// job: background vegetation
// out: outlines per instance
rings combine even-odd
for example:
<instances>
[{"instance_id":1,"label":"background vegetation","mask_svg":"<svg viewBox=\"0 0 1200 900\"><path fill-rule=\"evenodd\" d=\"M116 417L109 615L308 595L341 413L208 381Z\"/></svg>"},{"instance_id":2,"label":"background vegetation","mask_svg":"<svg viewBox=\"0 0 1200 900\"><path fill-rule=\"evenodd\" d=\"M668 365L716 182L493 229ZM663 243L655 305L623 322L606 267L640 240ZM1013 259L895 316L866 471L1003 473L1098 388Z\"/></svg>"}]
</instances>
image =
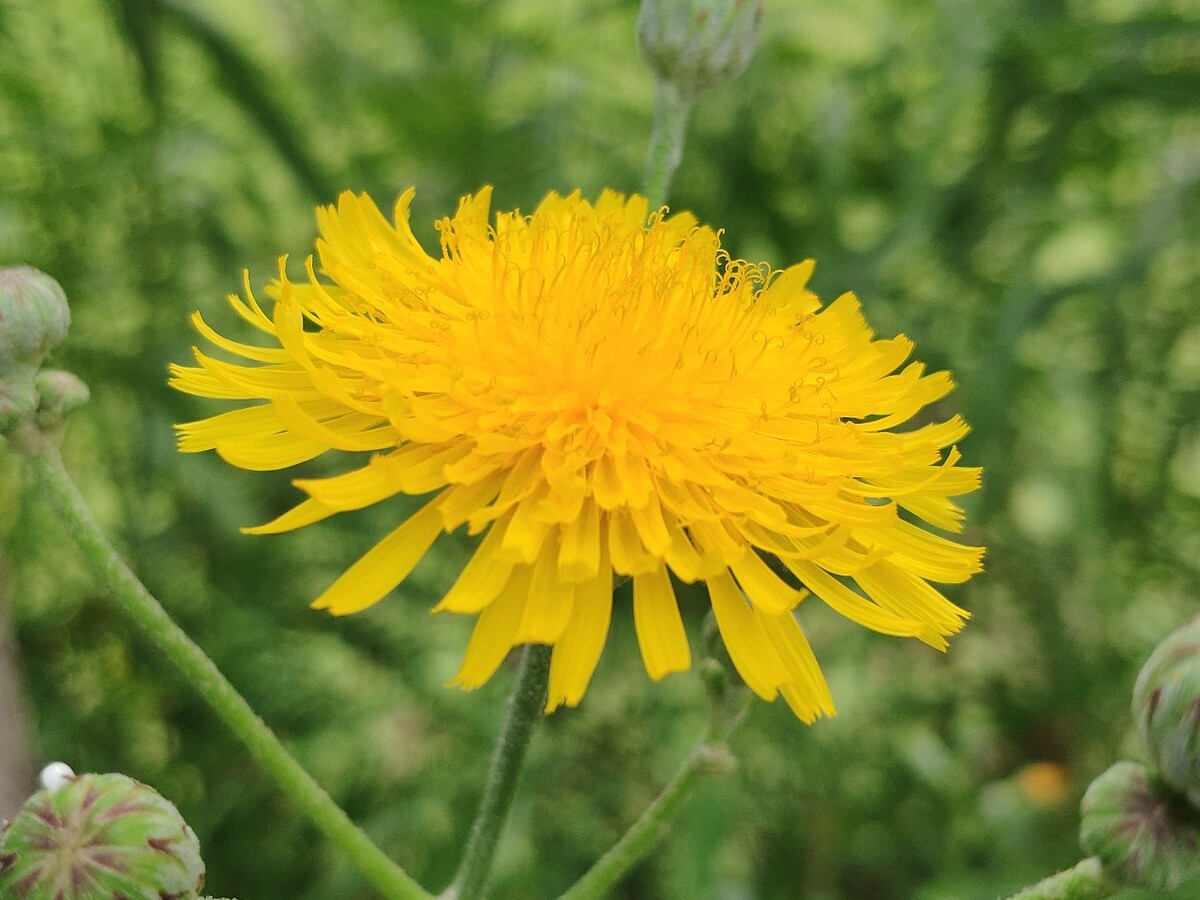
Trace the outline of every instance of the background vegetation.
<instances>
[{"instance_id":1,"label":"background vegetation","mask_svg":"<svg viewBox=\"0 0 1200 900\"><path fill-rule=\"evenodd\" d=\"M880 333L913 336L923 360L954 370L960 387L945 404L975 424L963 453L986 468L985 490L971 500L971 538L989 545L988 572L952 595L975 615L947 656L866 632L814 606L802 614L839 700L839 718L804 728L784 709L759 704L735 740L740 772L702 787L670 842L624 885L623 897L703 900L993 897L1076 861L1077 801L1087 783L1120 754L1134 754L1127 700L1137 666L1160 637L1200 607L1200 3L1189 0L771 0L760 51L743 78L701 99L673 202L726 229L732 253L781 265L813 255L821 296L856 290ZM355 0L5 0L0 6L0 264L31 263L58 277L74 304L73 336L57 361L89 382L95 399L73 419L65 451L93 507L146 582L348 810L427 886L448 882L480 787L508 678L471 695L442 687L455 670L470 622L425 613L467 552L463 541L448 538L391 599L363 615L336 621L307 609L307 601L390 526L396 506L341 517L289 536L262 538L237 533L292 504L291 472L257 476L174 451L171 425L217 409L165 388L167 362L187 360L194 308L227 332L239 330L222 297L239 289L243 266L262 285L286 251L296 268L315 237L313 207L349 187L387 200L415 183L417 234L435 248L434 220L483 183L495 183L498 208L531 207L547 189L638 188L653 89L633 44L633 0ZM128 632L9 455L0 455L0 538L10 562L6 591L35 716L35 756L67 759L79 770L122 771L155 785L178 804L205 844L212 893L256 900L365 897L362 881L273 788L166 663ZM695 673L651 685L642 673L626 608L583 708L554 714L540 732L498 868L497 898L542 898L566 887L631 821L683 755L704 713ZM686 610L698 634L702 603Z\"/></svg>"}]
</instances>

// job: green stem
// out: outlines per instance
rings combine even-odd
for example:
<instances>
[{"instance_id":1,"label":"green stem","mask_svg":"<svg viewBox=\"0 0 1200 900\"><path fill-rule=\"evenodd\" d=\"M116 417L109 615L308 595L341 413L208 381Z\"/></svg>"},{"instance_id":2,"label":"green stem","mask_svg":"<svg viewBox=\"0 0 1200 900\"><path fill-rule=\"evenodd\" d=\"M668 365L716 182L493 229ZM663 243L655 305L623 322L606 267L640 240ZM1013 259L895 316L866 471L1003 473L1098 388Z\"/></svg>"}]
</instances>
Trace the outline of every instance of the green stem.
<instances>
[{"instance_id":1,"label":"green stem","mask_svg":"<svg viewBox=\"0 0 1200 900\"><path fill-rule=\"evenodd\" d=\"M693 789L705 775L728 768L733 761L723 743L708 744L710 733L706 731L666 787L615 845L606 852L579 881L560 896L559 900L601 900L630 869L644 858L668 833L672 822Z\"/></svg>"},{"instance_id":2,"label":"green stem","mask_svg":"<svg viewBox=\"0 0 1200 900\"><path fill-rule=\"evenodd\" d=\"M652 210L661 207L667 200L673 176L681 161L687 126L693 103L692 98L685 96L673 83L663 80L657 80L654 115L647 157L644 185L644 192L649 201Z\"/></svg>"},{"instance_id":3,"label":"green stem","mask_svg":"<svg viewBox=\"0 0 1200 900\"><path fill-rule=\"evenodd\" d=\"M390 900L423 900L432 896L383 853L354 823L295 759L205 654L177 625L122 560L100 528L72 480L49 436L27 430L12 442L27 455L42 492L72 534L93 569L131 620L168 656L274 780L327 836L340 847L378 891Z\"/></svg>"},{"instance_id":4,"label":"green stem","mask_svg":"<svg viewBox=\"0 0 1200 900\"><path fill-rule=\"evenodd\" d=\"M524 646L517 675L508 703L506 717L492 755L484 791L459 871L450 887L441 895L444 900L474 900L483 896L499 839L515 794L516 787L535 723L541 718L545 703L551 650L548 646L532 644Z\"/></svg>"},{"instance_id":5,"label":"green stem","mask_svg":"<svg viewBox=\"0 0 1200 900\"><path fill-rule=\"evenodd\" d=\"M1100 862L1097 858L1093 857L1082 861L1072 868L1051 876L1014 894L1009 900L1100 900L1114 895L1125 889L1104 876Z\"/></svg>"}]
</instances>

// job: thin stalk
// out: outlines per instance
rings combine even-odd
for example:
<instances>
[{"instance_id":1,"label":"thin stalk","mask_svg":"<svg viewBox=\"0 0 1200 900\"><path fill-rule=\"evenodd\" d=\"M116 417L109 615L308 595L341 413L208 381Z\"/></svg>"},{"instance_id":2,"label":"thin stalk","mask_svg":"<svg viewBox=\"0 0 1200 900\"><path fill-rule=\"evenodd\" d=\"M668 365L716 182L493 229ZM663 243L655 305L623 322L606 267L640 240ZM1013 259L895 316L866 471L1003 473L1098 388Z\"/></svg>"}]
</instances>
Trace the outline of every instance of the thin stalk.
<instances>
[{"instance_id":1,"label":"thin stalk","mask_svg":"<svg viewBox=\"0 0 1200 900\"><path fill-rule=\"evenodd\" d=\"M693 103L692 98L684 95L673 83L659 79L656 85L654 113L645 171L644 192L649 201L651 210L659 208L667 201L673 176L681 161L687 126Z\"/></svg>"},{"instance_id":2,"label":"thin stalk","mask_svg":"<svg viewBox=\"0 0 1200 900\"><path fill-rule=\"evenodd\" d=\"M445 900L475 900L484 896L497 845L510 809L535 723L541 718L546 696L551 647L531 644L524 646L515 682L508 701L506 717L492 755L483 795L457 875L451 885L441 896Z\"/></svg>"},{"instance_id":3,"label":"thin stalk","mask_svg":"<svg viewBox=\"0 0 1200 900\"><path fill-rule=\"evenodd\" d=\"M710 734L706 731L665 788L629 829L592 867L579 881L560 896L559 900L601 900L623 876L647 855L669 833L671 825L688 796L704 776L728 767L732 761L724 744L708 744Z\"/></svg>"},{"instance_id":4,"label":"thin stalk","mask_svg":"<svg viewBox=\"0 0 1200 900\"><path fill-rule=\"evenodd\" d=\"M1037 883L1024 889L1012 896L1009 900L1101 900L1121 892L1124 888L1105 877L1099 859L1092 857L1082 861L1072 868L1048 877Z\"/></svg>"},{"instance_id":5,"label":"thin stalk","mask_svg":"<svg viewBox=\"0 0 1200 900\"><path fill-rule=\"evenodd\" d=\"M174 663L278 785L328 838L342 849L369 882L388 900L425 900L431 896L399 866L388 858L349 818L293 756L215 666L211 659L180 629L119 556L95 520L63 464L59 452L47 435L25 433L12 442L26 454L42 492L80 547L93 570L132 622Z\"/></svg>"}]
</instances>

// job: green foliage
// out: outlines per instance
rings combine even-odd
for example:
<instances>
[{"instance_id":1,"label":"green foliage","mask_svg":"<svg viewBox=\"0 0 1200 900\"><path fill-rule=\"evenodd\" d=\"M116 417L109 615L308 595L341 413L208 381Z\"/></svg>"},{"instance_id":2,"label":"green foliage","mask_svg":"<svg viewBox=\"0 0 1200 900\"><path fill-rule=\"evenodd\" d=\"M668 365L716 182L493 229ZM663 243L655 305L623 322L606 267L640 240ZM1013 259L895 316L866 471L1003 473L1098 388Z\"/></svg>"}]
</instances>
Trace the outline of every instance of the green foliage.
<instances>
[{"instance_id":1,"label":"green foliage","mask_svg":"<svg viewBox=\"0 0 1200 900\"><path fill-rule=\"evenodd\" d=\"M952 595L976 616L946 655L874 635L806 603L800 612L839 702L839 718L804 728L785 710L758 705L734 740L740 774L702 786L669 843L624 884L627 898L951 898L995 896L1076 862L1077 802L1088 782L1118 756L1136 752L1127 701L1136 670L1156 642L1197 609L1200 561L1200 10L1191 0L919 0L782 0L768 5L760 48L745 74L699 99L673 202L726 229L730 252L781 266L812 255L822 297L854 289L880 333L909 333L924 361L953 369L960 386L939 412L961 410L976 428L961 449L987 470L968 536L989 546L988 572ZM390 600L362 615L334 621L305 605L399 516L403 500L281 537L243 537L236 528L267 520L294 502L293 473L249 476L208 457L177 456L170 425L217 410L165 388L166 363L186 360L195 308L226 333L237 331L222 295L239 289L244 265L261 286L285 251L297 273L315 232L312 210L342 189L368 190L382 202L415 183L414 225L427 246L459 195L493 182L499 208L531 207L547 189L637 189L654 89L634 44L635 3L376 0L239 3L235 0L6 0L0 17L0 265L32 264L57 277L72 300L73 334L54 362L88 382L94 400L73 416L65 452L96 512L141 576L349 812L425 885L448 883L479 792L508 683L503 676L473 695L449 688L470 623L426 614L465 556L465 538L447 538ZM0 455L0 533L13 566L10 593L43 755L85 770L127 772L172 798L201 837L214 895L301 900L363 896L359 877L292 809L162 659L131 636L8 455ZM496 897L519 900L560 892L626 828L674 769L703 723L703 687L696 672L651 685L641 671L624 596L602 664L582 708L553 715L538 736L498 864ZM703 603L689 606L697 643Z\"/></svg>"}]
</instances>

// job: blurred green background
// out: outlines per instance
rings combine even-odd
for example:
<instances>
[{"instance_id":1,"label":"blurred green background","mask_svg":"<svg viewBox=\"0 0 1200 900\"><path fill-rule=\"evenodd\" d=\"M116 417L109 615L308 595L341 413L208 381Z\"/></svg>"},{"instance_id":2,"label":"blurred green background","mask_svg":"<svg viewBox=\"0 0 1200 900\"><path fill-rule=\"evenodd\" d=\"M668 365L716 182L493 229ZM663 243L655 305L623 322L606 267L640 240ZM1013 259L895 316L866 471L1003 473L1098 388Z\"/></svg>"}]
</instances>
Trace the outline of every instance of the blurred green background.
<instances>
[{"instance_id":1,"label":"blurred green background","mask_svg":"<svg viewBox=\"0 0 1200 900\"><path fill-rule=\"evenodd\" d=\"M970 498L970 539L989 546L988 571L951 595L975 614L948 654L872 634L807 603L801 615L835 691L840 716L805 728L781 705L758 704L734 742L740 771L700 788L671 839L623 884L620 897L707 900L994 897L1077 861L1077 801L1088 782L1118 756L1136 755L1127 703L1136 669L1160 637L1200 607L1200 4L1195 0L772 0L759 52L742 78L701 98L672 200L725 231L731 253L782 265L813 255L821 296L856 290L880 334L908 333L926 362L953 370L960 386L939 411L962 411L976 428L962 447L968 463L986 466L985 490ZM239 535L293 503L292 473L252 474L174 451L172 425L219 409L165 388L166 364L189 359L195 308L225 333L245 333L223 302L247 266L261 286L286 252L297 269L315 237L313 210L343 189L368 190L384 205L409 184L418 186L413 222L426 247L437 248L432 222L485 182L496 185L496 208L531 208L547 190L638 188L653 90L635 50L633 0L292 0L4 0L0 5L0 264L32 263L59 278L74 305L73 337L54 361L88 381L95 399L73 418L64 452L90 503L140 575L355 819L429 888L449 881L476 801L511 673L471 695L442 687L456 669L470 621L426 614L467 554L465 540L447 538L390 600L345 621L309 611L307 603L402 513L387 505L277 538ZM277 791L162 658L129 631L25 478L19 459L0 453L0 535L8 564L0 573L33 713L32 756L136 776L173 798L203 839L212 894L254 900L370 897L354 871ZM583 707L553 715L539 732L497 868L497 898L544 898L562 890L625 829L671 772L702 724L703 692L694 672L649 684L623 611ZM684 610L697 633L704 604ZM304 472L344 468L330 459Z\"/></svg>"}]
</instances>

